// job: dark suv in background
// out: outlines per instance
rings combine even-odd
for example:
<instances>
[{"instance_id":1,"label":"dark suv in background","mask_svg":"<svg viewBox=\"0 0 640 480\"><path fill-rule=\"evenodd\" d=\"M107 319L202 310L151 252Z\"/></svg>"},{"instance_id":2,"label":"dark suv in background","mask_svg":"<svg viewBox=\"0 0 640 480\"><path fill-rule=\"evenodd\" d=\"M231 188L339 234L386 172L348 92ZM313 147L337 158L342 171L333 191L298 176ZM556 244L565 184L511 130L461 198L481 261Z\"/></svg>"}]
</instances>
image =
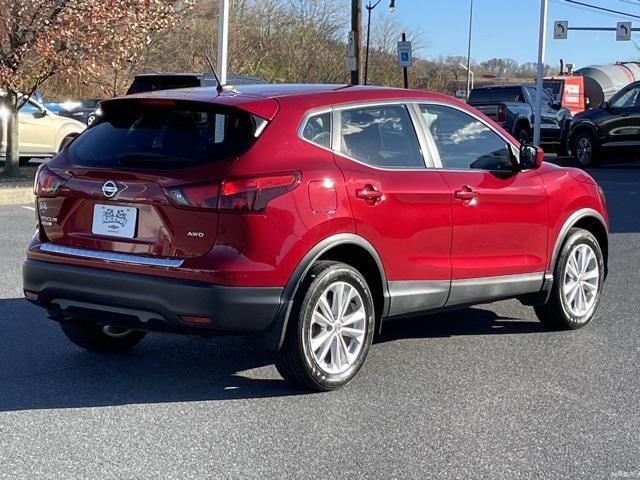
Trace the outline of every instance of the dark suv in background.
<instances>
[{"instance_id":1,"label":"dark suv in background","mask_svg":"<svg viewBox=\"0 0 640 480\"><path fill-rule=\"evenodd\" d=\"M569 143L576 159L582 167L598 166L603 153L614 153L618 156L623 155L629 156L637 153L640 146L640 82L635 82L624 88L613 96L610 101L602 103L598 108L590 109L576 115L570 132Z\"/></svg>"},{"instance_id":2,"label":"dark suv in background","mask_svg":"<svg viewBox=\"0 0 640 480\"><path fill-rule=\"evenodd\" d=\"M535 85L492 85L474 88L471 93L468 103L486 115L504 128L523 144L530 144L533 136L535 93L536 95ZM568 108L562 107L560 102L554 101L547 91L543 91L542 107L541 142L547 149L552 148L562 155L567 153L567 137L572 119L572 115Z\"/></svg>"},{"instance_id":3,"label":"dark suv in background","mask_svg":"<svg viewBox=\"0 0 640 480\"><path fill-rule=\"evenodd\" d=\"M200 87L215 87L217 82L213 73L208 72L206 73L147 73L137 75L128 90L127 95L152 91L172 89ZM263 84L268 83L259 78L245 75L236 75L232 74L227 76L227 83L233 85Z\"/></svg>"}]
</instances>

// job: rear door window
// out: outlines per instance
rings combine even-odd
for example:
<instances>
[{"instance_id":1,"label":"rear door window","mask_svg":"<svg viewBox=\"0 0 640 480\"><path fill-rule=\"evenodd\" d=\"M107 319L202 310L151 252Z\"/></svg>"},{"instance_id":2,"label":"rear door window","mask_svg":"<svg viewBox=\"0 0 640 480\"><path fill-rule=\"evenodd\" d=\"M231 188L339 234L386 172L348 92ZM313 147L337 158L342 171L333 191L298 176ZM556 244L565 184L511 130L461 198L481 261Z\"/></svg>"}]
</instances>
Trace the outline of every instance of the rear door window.
<instances>
[{"instance_id":1,"label":"rear door window","mask_svg":"<svg viewBox=\"0 0 640 480\"><path fill-rule=\"evenodd\" d=\"M238 156L247 150L254 143L257 126L265 121L241 110L191 102L178 102L171 105L150 105L138 102L114 102L103 106L103 115L100 121L85 132L70 146L69 153L73 162L80 166L149 169L177 169L219 161Z\"/></svg>"},{"instance_id":2,"label":"rear door window","mask_svg":"<svg viewBox=\"0 0 640 480\"><path fill-rule=\"evenodd\" d=\"M362 107L347 109L340 112L341 124L341 133L340 152L354 159L372 166L387 168L425 168L425 164L423 159L418 140L410 115L405 105L388 105L384 106Z\"/></svg>"}]
</instances>

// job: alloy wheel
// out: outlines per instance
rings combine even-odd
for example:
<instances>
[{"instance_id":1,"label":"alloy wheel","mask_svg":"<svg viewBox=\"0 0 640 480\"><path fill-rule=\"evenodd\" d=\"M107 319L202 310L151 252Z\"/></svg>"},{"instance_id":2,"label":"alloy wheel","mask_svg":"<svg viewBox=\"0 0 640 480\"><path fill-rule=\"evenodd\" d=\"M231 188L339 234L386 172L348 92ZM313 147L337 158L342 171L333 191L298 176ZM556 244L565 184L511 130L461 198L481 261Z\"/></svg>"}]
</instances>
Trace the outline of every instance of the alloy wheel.
<instances>
[{"instance_id":1,"label":"alloy wheel","mask_svg":"<svg viewBox=\"0 0 640 480\"><path fill-rule=\"evenodd\" d=\"M355 287L345 282L334 282L323 291L314 307L308 335L308 342L315 361L322 370L329 374L339 374L348 370L358 359L364 345L367 325L367 316L361 295Z\"/></svg>"},{"instance_id":2,"label":"alloy wheel","mask_svg":"<svg viewBox=\"0 0 640 480\"><path fill-rule=\"evenodd\" d=\"M595 253L589 245L583 244L578 244L568 257L563 284L563 293L566 306L572 315L579 318L587 318L597 300L600 278L600 271L598 261Z\"/></svg>"},{"instance_id":3,"label":"alloy wheel","mask_svg":"<svg viewBox=\"0 0 640 480\"><path fill-rule=\"evenodd\" d=\"M590 139L585 137L581 137L578 141L576 147L577 158L582 165L588 165L591 161L592 156L593 152L593 148Z\"/></svg>"}]
</instances>

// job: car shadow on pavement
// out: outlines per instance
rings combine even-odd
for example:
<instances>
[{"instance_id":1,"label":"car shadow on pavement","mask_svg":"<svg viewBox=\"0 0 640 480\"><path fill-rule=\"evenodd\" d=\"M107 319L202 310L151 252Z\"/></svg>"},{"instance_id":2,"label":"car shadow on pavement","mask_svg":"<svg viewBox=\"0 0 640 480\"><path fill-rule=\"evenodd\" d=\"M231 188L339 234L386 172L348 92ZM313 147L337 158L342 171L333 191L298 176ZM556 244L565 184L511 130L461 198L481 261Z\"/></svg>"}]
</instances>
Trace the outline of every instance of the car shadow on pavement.
<instances>
[{"instance_id":1,"label":"car shadow on pavement","mask_svg":"<svg viewBox=\"0 0 640 480\"><path fill-rule=\"evenodd\" d=\"M537 321L527 321L518 319L502 317L492 311L474 307L419 316L388 321L383 324L381 334L377 336L376 343L382 343L407 338L433 338L466 335L523 334L544 332L545 328Z\"/></svg>"},{"instance_id":2,"label":"car shadow on pavement","mask_svg":"<svg viewBox=\"0 0 640 480\"><path fill-rule=\"evenodd\" d=\"M280 378L272 364L273 354L251 341L238 337L230 337L202 340L159 334L149 335L135 348L123 354L98 354L84 351L70 343L64 336L56 323L47 319L42 311L22 299L0 300L0 318L3 328L0 344L0 412L36 409L79 408L154 403L225 400L299 395L308 393L292 386ZM422 338L458 335L511 334L541 332L542 328L537 322L517 321L501 318L491 311L472 308L463 310L387 322L377 343L387 342L404 338Z\"/></svg>"},{"instance_id":3,"label":"car shadow on pavement","mask_svg":"<svg viewBox=\"0 0 640 480\"><path fill-rule=\"evenodd\" d=\"M230 337L201 340L172 335L150 334L140 344L130 351L118 354L101 354L84 351L67 340L56 323L46 318L44 312L22 299L0 300L0 321L3 325L0 340L0 412L32 409L77 408L134 404L221 400L285 396L307 393L281 380L272 365L273 357L269 351L243 338Z\"/></svg>"}]
</instances>

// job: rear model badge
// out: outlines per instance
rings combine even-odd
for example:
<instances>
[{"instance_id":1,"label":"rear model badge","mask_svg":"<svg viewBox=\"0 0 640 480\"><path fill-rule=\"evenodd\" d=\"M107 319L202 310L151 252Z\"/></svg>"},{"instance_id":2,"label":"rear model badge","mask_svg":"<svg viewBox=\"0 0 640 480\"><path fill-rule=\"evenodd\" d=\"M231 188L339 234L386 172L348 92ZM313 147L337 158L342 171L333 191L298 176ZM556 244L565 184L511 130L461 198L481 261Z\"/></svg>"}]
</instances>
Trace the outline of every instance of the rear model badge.
<instances>
[{"instance_id":1,"label":"rear model badge","mask_svg":"<svg viewBox=\"0 0 640 480\"><path fill-rule=\"evenodd\" d=\"M203 232L189 231L187 234L188 237L192 237L203 238L205 237L205 234Z\"/></svg>"},{"instance_id":2,"label":"rear model badge","mask_svg":"<svg viewBox=\"0 0 640 480\"><path fill-rule=\"evenodd\" d=\"M108 180L110 181L105 182L102 187L102 192L106 198L111 198L118 192L118 188L116 183L114 181Z\"/></svg>"}]
</instances>

